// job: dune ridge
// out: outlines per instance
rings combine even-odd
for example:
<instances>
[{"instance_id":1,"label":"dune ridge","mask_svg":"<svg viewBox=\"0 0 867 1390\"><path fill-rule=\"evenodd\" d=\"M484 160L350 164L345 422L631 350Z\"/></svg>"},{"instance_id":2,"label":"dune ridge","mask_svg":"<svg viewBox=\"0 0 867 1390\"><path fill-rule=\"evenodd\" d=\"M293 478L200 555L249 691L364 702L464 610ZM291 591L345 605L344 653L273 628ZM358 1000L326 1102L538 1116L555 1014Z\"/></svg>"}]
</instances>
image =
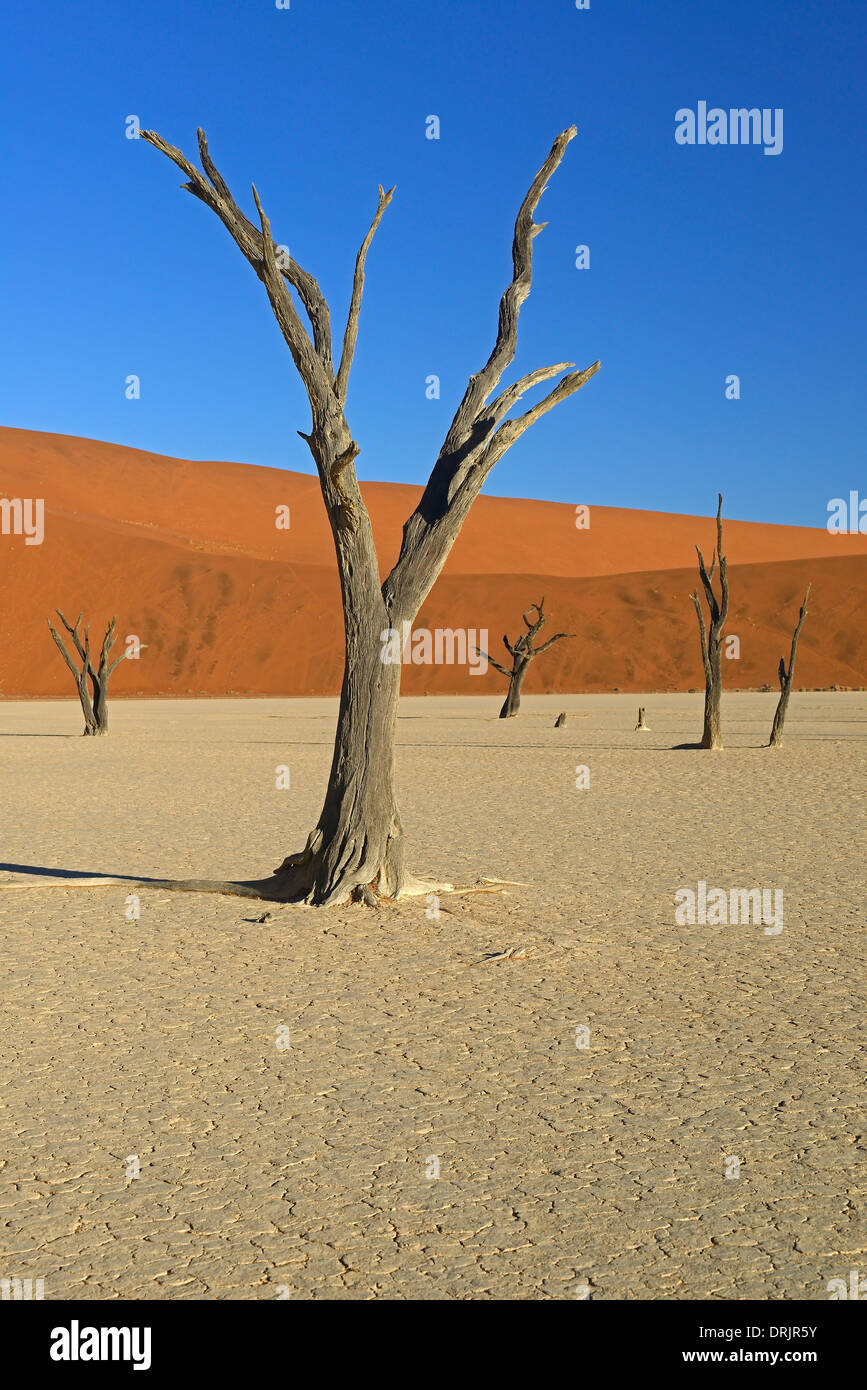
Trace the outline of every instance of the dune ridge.
<instances>
[{"instance_id":1,"label":"dune ridge","mask_svg":"<svg viewBox=\"0 0 867 1390\"><path fill-rule=\"evenodd\" d=\"M0 536L0 695L10 697L71 696L71 680L49 637L44 619L58 607L74 617L82 609L95 629L116 611L121 637L134 632L144 646L140 661L119 667L112 682L113 695L329 695L339 691L343 653L339 587L330 534L315 476L252 465L180 460L104 442L0 427L0 496L45 498L45 541L28 547L20 536ZM577 530L572 505L481 496L415 626L487 630L489 654L503 660L502 634L518 635L523 609L545 595L550 627L576 633L530 666L526 692L688 690L702 685L696 621L689 596L697 582L694 546L714 547L713 519L593 506L588 530ZM740 637L740 658L725 662L724 682L734 690L774 685L807 582L812 583L810 614L801 639L796 684L804 688L867 687L867 642L861 617L867 572L867 536L831 536L825 529L726 521L732 600L727 632ZM397 557L403 523L421 493L419 486L364 481L360 471L384 573ZM496 671L474 676L468 666L405 666L402 685L407 694L494 693L506 684ZM274 508L289 505L291 529L276 530Z\"/></svg>"}]
</instances>

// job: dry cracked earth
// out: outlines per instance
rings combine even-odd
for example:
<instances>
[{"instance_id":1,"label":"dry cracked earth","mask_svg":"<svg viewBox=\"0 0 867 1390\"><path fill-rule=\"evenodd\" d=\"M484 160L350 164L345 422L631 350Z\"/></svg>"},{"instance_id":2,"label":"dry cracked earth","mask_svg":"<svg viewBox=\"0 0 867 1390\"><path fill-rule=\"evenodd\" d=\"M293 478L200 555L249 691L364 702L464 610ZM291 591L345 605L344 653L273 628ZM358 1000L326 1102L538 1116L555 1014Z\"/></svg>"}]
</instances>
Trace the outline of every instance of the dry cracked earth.
<instances>
[{"instance_id":1,"label":"dry cracked earth","mask_svg":"<svg viewBox=\"0 0 867 1390\"><path fill-rule=\"evenodd\" d=\"M651 733L633 733L638 696L528 698L517 721L497 721L498 697L404 700L397 771L413 870L472 887L485 877L520 881L500 891L441 896L440 903L318 910L140 888L138 919L131 887L82 887L63 875L252 877L302 845L318 814L328 768L336 701L117 701L108 741L82 740L73 703L5 703L0 721L5 850L0 876L3 1066L0 1082L0 1276L43 1279L46 1299L828 1299L828 1280L867 1270L864 1212L864 788L867 769L867 696L806 692L792 697L786 748L766 750L773 695L725 696L725 752L677 750L700 729L700 696L644 696ZM784 929L771 935L760 924L677 925L675 892L696 884L784 890ZM290 767L291 787L277 790L277 766ZM576 766L589 768L589 787L576 787Z\"/></svg>"}]
</instances>

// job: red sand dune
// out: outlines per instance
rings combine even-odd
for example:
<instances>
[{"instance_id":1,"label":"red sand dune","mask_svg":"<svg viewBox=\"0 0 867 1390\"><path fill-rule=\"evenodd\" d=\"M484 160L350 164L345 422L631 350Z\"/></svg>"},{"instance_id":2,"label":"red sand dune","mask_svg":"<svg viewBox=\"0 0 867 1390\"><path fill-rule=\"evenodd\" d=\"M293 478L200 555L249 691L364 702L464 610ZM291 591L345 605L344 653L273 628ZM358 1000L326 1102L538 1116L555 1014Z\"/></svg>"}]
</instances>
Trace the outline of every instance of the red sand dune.
<instances>
[{"instance_id":1,"label":"red sand dune","mask_svg":"<svg viewBox=\"0 0 867 1390\"><path fill-rule=\"evenodd\" d=\"M83 610L93 632L116 611L120 636L135 632L144 646L140 661L119 666L112 683L113 694L327 694L339 691L343 652L339 589L329 529L315 477L236 463L176 460L98 441L0 428L0 497L45 498L45 541L28 547L21 536L0 536L0 695L74 697L70 676L52 642L44 620L58 607L73 617ZM689 596L696 585L695 543L709 556L715 543L713 519L593 507L588 531L575 529L575 507L538 501L480 497L414 627L488 629L490 654L503 661L502 634L522 631L521 612L544 594L552 631L574 631L576 639L559 643L530 667L526 691L684 690L702 685L696 618ZM831 536L826 530L726 521L725 540L732 583L728 632L740 636L741 659L724 663L728 688L774 685L807 582L813 584L810 613L801 638L796 685L867 687L867 641L862 616L867 585L867 536ZM384 572L397 556L403 523L421 492L416 486L363 482ZM465 666L406 666L402 686L407 693L498 693L506 682L495 670L476 677ZM275 507L291 507L291 530L276 530Z\"/></svg>"}]
</instances>

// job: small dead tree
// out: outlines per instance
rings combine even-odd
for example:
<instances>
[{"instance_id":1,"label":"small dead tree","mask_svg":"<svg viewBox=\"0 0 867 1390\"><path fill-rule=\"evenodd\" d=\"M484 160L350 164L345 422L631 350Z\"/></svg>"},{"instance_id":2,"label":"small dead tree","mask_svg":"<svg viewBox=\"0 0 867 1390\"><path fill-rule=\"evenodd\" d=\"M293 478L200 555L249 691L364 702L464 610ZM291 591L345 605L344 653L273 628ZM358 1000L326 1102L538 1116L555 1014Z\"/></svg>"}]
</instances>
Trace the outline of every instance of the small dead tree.
<instances>
[{"instance_id":1,"label":"small dead tree","mask_svg":"<svg viewBox=\"0 0 867 1390\"><path fill-rule=\"evenodd\" d=\"M705 699L703 732L700 747L706 749L722 749L720 718L722 634L728 611L729 599L726 558L722 553L722 522L721 518L722 496L720 492L716 517L717 541L709 573L706 568L700 548L696 546L700 575L709 611L710 627L707 631L698 592L694 590L692 597L697 613L700 631L702 658L705 676ZM721 596L719 601L711 585L718 560L719 566Z\"/></svg>"},{"instance_id":2,"label":"small dead tree","mask_svg":"<svg viewBox=\"0 0 867 1390\"><path fill-rule=\"evenodd\" d=\"M524 612L522 616L528 631L517 638L513 646L505 634L502 641L513 660L512 669L507 669L485 653L476 649L479 655L484 656L491 665L509 679L509 686L506 698L498 717L504 719L516 716L520 707L520 693L530 662L556 642L575 635L566 633L557 633L539 647L534 646L534 639L547 621L543 612L544 596L541 603L531 605L538 615L532 623L528 615L531 610Z\"/></svg>"},{"instance_id":3,"label":"small dead tree","mask_svg":"<svg viewBox=\"0 0 867 1390\"><path fill-rule=\"evenodd\" d=\"M797 646L803 624L808 611L807 607L811 586L808 585L800 611L798 622L793 634L788 670L786 668L784 656L780 658L779 669L780 697L775 713L768 747L777 747L783 743L783 728L793 681Z\"/></svg>"},{"instance_id":4,"label":"small dead tree","mask_svg":"<svg viewBox=\"0 0 867 1390\"><path fill-rule=\"evenodd\" d=\"M518 314L532 287L532 243L543 225L532 220L538 201L576 131L574 126L560 133L530 186L517 215L512 248L513 276L501 299L496 340L488 362L471 377L417 507L405 523L399 557L382 583L369 517L353 466L360 451L345 414L350 372L356 347L367 252L394 191L380 187L377 210L356 258L348 317L338 366L334 364L329 306L315 278L275 243L255 185L253 191L259 226L248 220L210 156L204 131L197 132L202 172L157 133L143 130L140 136L169 158L185 175L184 187L218 216L263 285L310 402L312 421L306 440L315 463L334 542L341 585L345 632L345 661L334 753L323 809L303 851L288 855L269 879L245 885L193 881L189 886L325 905L357 898L396 896L415 888L405 870L403 832L394 789L394 745L401 665L383 662L383 638L416 616L442 568L474 500L498 459L537 419L576 392L599 369L599 362L575 372L570 362L539 368L500 390L500 381L516 353ZM508 415L528 390L566 372L544 398L517 416ZM290 292L295 291L309 322L309 331Z\"/></svg>"},{"instance_id":5,"label":"small dead tree","mask_svg":"<svg viewBox=\"0 0 867 1390\"><path fill-rule=\"evenodd\" d=\"M111 619L102 642L97 669L93 667L90 654L89 627L85 627L83 643L79 634L82 615L78 616L74 626L69 624L60 610L56 610L61 621L71 639L81 664L81 670L74 662L58 632L48 619L49 631L74 677L85 720L84 736L102 736L108 734L108 708L107 699L109 678L118 665L126 658L126 652L110 663L109 655L115 641L116 617ZM91 691L87 690L90 679Z\"/></svg>"}]
</instances>

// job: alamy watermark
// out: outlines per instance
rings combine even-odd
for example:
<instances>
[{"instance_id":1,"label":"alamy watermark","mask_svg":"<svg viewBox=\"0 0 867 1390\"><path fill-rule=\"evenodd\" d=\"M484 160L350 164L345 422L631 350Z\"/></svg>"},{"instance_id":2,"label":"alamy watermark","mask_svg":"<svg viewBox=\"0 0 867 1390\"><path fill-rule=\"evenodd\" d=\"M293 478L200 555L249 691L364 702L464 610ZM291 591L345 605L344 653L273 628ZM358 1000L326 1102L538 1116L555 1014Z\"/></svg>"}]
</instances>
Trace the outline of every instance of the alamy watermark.
<instances>
[{"instance_id":1,"label":"alamy watermark","mask_svg":"<svg viewBox=\"0 0 867 1390\"><path fill-rule=\"evenodd\" d=\"M31 1278L1 1278L0 1283L0 1301L23 1301L44 1300L45 1278Z\"/></svg>"},{"instance_id":2,"label":"alamy watermark","mask_svg":"<svg viewBox=\"0 0 867 1390\"><path fill-rule=\"evenodd\" d=\"M42 545L44 538L44 499L0 498L0 535L24 535L26 545Z\"/></svg>"},{"instance_id":3,"label":"alamy watermark","mask_svg":"<svg viewBox=\"0 0 867 1390\"><path fill-rule=\"evenodd\" d=\"M867 1299L867 1277L861 1278L858 1270L850 1270L848 1284L844 1278L831 1278L826 1285L830 1300L857 1300L862 1301Z\"/></svg>"},{"instance_id":4,"label":"alamy watermark","mask_svg":"<svg viewBox=\"0 0 867 1390\"><path fill-rule=\"evenodd\" d=\"M696 112L689 108L679 108L675 114L675 141L681 145L756 145L763 144L765 155L779 155L783 149L783 108L734 108L727 110L715 107L709 109L706 100L698 101Z\"/></svg>"},{"instance_id":5,"label":"alamy watermark","mask_svg":"<svg viewBox=\"0 0 867 1390\"><path fill-rule=\"evenodd\" d=\"M49 1353L51 1360L58 1362L80 1361L131 1362L134 1370L148 1370L151 1365L152 1331L150 1327L109 1326L81 1326L77 1319L72 1319L69 1326L58 1326L52 1329Z\"/></svg>"},{"instance_id":6,"label":"alamy watermark","mask_svg":"<svg viewBox=\"0 0 867 1390\"><path fill-rule=\"evenodd\" d=\"M764 935L779 935L783 928L783 889L758 889L731 888L728 892L721 888L708 888L706 881L698 881L696 889L682 888L675 893L675 921L677 925L691 925L764 924Z\"/></svg>"},{"instance_id":7,"label":"alamy watermark","mask_svg":"<svg viewBox=\"0 0 867 1390\"><path fill-rule=\"evenodd\" d=\"M382 648L380 655L383 665L399 664L428 665L469 665L470 675L484 675L488 666L488 658L484 651L477 648L477 629L436 629L432 632L424 628L413 630L410 621L403 621L400 631L389 627L380 633ZM488 629L479 629L478 638L483 648L488 646Z\"/></svg>"},{"instance_id":8,"label":"alamy watermark","mask_svg":"<svg viewBox=\"0 0 867 1390\"><path fill-rule=\"evenodd\" d=\"M830 534L867 534L867 498L860 500L858 490L850 490L848 498L831 498L827 504L828 517L826 525Z\"/></svg>"}]
</instances>

